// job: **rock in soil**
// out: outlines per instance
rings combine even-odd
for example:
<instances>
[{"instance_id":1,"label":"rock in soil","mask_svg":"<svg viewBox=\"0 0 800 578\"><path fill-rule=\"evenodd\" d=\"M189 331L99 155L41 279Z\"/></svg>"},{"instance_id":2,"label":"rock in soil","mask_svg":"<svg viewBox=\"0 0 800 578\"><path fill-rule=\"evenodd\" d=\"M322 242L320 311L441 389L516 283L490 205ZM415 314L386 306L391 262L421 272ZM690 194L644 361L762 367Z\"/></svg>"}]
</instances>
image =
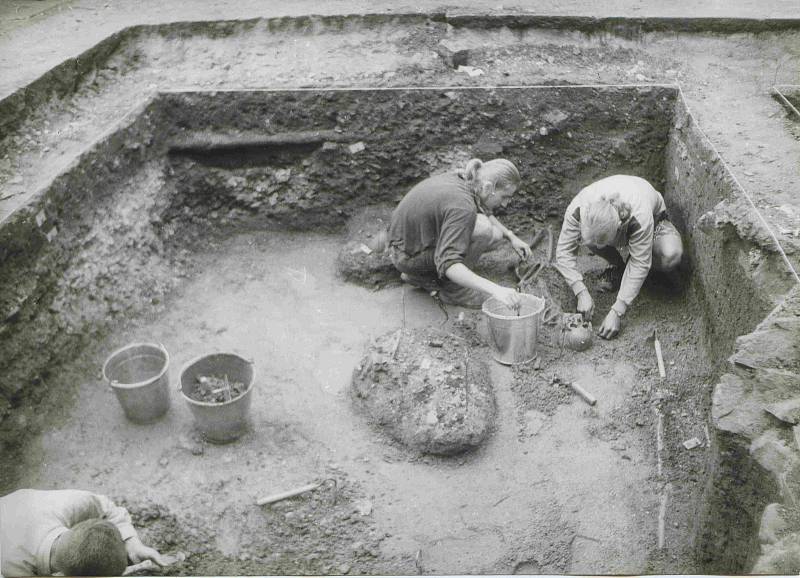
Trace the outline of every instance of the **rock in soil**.
<instances>
[{"instance_id":1,"label":"rock in soil","mask_svg":"<svg viewBox=\"0 0 800 578\"><path fill-rule=\"evenodd\" d=\"M466 451L481 444L491 433L496 417L496 407L488 369L483 362L474 358L472 346L462 337L429 329L415 330L398 330L379 337L370 346L353 375L351 392L355 405L367 415L368 419L394 439L419 453L449 455Z\"/></svg>"}]
</instances>

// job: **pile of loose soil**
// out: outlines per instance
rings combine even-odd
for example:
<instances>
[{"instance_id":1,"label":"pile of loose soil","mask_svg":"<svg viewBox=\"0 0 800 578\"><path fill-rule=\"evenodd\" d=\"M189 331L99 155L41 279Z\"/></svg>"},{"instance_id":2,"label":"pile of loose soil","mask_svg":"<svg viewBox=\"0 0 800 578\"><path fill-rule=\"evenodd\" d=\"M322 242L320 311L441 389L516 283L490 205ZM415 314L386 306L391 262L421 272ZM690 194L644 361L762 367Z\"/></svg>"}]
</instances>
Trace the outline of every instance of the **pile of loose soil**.
<instances>
[{"instance_id":1,"label":"pile of loose soil","mask_svg":"<svg viewBox=\"0 0 800 578\"><path fill-rule=\"evenodd\" d=\"M181 563L154 571L161 575L270 575L369 574L378 573L376 562L383 536L373 531L372 504L354 484L340 478L337 484L327 483L314 491L264 507L247 504L236 505L220 519L209 511L186 515L173 513L169 507L147 500L131 502L116 501L127 508L143 542L163 553L184 552L187 558ZM230 523L235 526L236 551L220 552L220 526Z\"/></svg>"},{"instance_id":2,"label":"pile of loose soil","mask_svg":"<svg viewBox=\"0 0 800 578\"><path fill-rule=\"evenodd\" d=\"M392 263L387 247L387 232L392 208L382 205L375 207L368 207L349 220L347 239L337 258L337 272L346 281L370 288L378 288L399 282L399 273Z\"/></svg>"},{"instance_id":3,"label":"pile of loose soil","mask_svg":"<svg viewBox=\"0 0 800 578\"><path fill-rule=\"evenodd\" d=\"M244 383L228 379L228 376L198 376L194 387L189 393L189 397L195 400L210 403L223 403L240 397L247 389Z\"/></svg>"},{"instance_id":4,"label":"pile of loose soil","mask_svg":"<svg viewBox=\"0 0 800 578\"><path fill-rule=\"evenodd\" d=\"M469 450L481 444L492 431L496 417L496 408L488 370L485 364L477 359L468 341L459 336L430 329L400 330L383 335L373 342L353 375L351 392L356 405L377 426L394 439L419 453L449 455Z\"/></svg>"}]
</instances>

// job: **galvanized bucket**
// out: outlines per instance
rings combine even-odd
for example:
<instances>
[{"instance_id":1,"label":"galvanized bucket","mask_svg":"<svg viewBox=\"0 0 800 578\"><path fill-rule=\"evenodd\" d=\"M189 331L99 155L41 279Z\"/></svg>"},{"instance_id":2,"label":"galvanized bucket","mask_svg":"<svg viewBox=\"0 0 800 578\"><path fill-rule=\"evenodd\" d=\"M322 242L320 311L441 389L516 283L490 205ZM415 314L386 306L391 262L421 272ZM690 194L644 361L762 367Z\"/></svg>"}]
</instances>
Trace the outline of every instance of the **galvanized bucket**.
<instances>
[{"instance_id":1,"label":"galvanized bucket","mask_svg":"<svg viewBox=\"0 0 800 578\"><path fill-rule=\"evenodd\" d=\"M179 388L193 415L197 428L208 441L216 443L226 443L236 440L247 430L249 423L249 410L251 404L255 373L253 362L233 353L213 353L196 358L185 365L181 372ZM207 402L194 399L189 395L196 383L199 376L226 376L229 380L244 383L247 389L238 397L221 403Z\"/></svg>"},{"instance_id":2,"label":"galvanized bucket","mask_svg":"<svg viewBox=\"0 0 800 578\"><path fill-rule=\"evenodd\" d=\"M169 364L169 355L163 345L148 343L133 343L115 351L106 360L102 369L103 378L115 393L128 419L138 423L146 423L156 420L165 414L170 405L168 368Z\"/></svg>"},{"instance_id":3,"label":"galvanized bucket","mask_svg":"<svg viewBox=\"0 0 800 578\"><path fill-rule=\"evenodd\" d=\"M532 294L521 293L522 303L518 313L506 306L492 296L483 303L482 310L488 319L489 329L494 350L493 356L496 361L508 365L521 364L533 360L535 356L541 316L545 306L545 300Z\"/></svg>"}]
</instances>

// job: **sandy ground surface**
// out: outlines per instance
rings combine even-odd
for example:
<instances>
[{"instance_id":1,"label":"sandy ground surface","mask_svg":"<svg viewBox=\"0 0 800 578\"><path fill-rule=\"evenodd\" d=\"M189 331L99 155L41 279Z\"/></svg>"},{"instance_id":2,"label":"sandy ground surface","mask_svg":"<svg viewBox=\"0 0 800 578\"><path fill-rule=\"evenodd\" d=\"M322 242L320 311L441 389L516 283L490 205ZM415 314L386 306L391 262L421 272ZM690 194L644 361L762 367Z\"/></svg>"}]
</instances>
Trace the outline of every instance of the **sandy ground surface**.
<instances>
[{"instance_id":1,"label":"sandy ground surface","mask_svg":"<svg viewBox=\"0 0 800 578\"><path fill-rule=\"evenodd\" d=\"M648 405L658 387L657 370L645 337L658 322L672 383L701 382L704 361L683 315L684 299L645 292L623 340L599 343L589 351L557 359L543 354L543 369L530 379L581 379L600 401L593 409L576 396L562 396L545 410L546 395L526 402L524 389L512 389L512 371L490 360L499 413L497 431L479 451L450 458L421 458L376 436L351 404L347 390L353 370L370 339L402 325L402 289L397 287L371 292L335 279L333 263L341 238L248 232L227 239L197 256L192 274L159 314L143 318L93 347L83 358L65 368L53 390L70 392L69 382L81 384L55 413L55 425L32 447L20 486L88 488L123 498L140 516L142 507L170 512L178 521L169 540L161 529L144 526L143 535L162 549L178 548L195 554L178 572L196 574L326 572L415 574L488 573L633 573L692 570L688 542L694 513L674 506L668 518L669 557L656 550L658 507L663 480L657 473L652 407ZM252 412L254 428L233 445L216 446L196 441L188 407L173 389L171 410L163 420L144 427L127 422L112 392L97 377L105 356L119 345L140 340L162 342L171 354L170 379L176 385L181 365L196 356L214 350L234 350L255 361L258 377ZM324 478L335 478L354 497L336 506L364 522L356 527L345 521L333 534L292 550L279 536L273 508L258 509L254 499ZM665 469L675 481L692 477L684 449L673 462L667 457L685 436L702 434L699 415L668 417L679 431L670 432ZM435 325L445 319L433 301L421 291L406 289L405 316L408 327ZM280 519L310 508L306 497L279 505ZM309 513L311 529L332 515L318 503ZM689 459L702 464L705 448L693 449ZM486 335L485 320L470 311L480 333ZM274 565L285 549L293 565ZM557 348L551 335L541 346L552 354ZM374 544L366 556L355 544ZM307 561L321 543L324 552ZM213 553L197 552L199 542ZM450 324L459 310L450 308ZM692 492L691 482L679 491Z\"/></svg>"},{"instance_id":2,"label":"sandy ground surface","mask_svg":"<svg viewBox=\"0 0 800 578\"><path fill-rule=\"evenodd\" d=\"M744 1L716 0L700 4L686 0L665 3L648 0L616 0L600 3L584 0L574 0L555 3L536 0L521 2L500 2L496 0L468 0L453 4L418 0L393 2L360 0L337 0L322 2L318 0L280 0L267 3L255 0L235 2L228 0L184 0L174 3L166 3L149 0L133 3L116 0L7 0L0 5L0 97L28 83L66 58L75 56L114 32L131 25L196 20L225 20L317 14L397 13L457 10L591 16L666 17L796 18L799 14L794 0Z\"/></svg>"}]
</instances>

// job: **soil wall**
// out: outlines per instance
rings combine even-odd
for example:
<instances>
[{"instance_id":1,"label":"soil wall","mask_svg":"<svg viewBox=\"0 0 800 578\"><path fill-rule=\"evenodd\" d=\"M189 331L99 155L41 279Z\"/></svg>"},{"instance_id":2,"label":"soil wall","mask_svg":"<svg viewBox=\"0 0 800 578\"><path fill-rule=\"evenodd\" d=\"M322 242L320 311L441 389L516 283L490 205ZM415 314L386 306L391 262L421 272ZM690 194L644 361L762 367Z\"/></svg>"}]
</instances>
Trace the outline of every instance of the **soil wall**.
<instances>
[{"instance_id":1,"label":"soil wall","mask_svg":"<svg viewBox=\"0 0 800 578\"><path fill-rule=\"evenodd\" d=\"M669 88L618 89L538 88L328 91L174 93L164 97L165 113L173 120L171 165L176 191L173 213L191 207L195 214L259 215L294 228L341 226L354 211L367 203L396 202L411 186L432 173L463 167L468 158L509 157L520 169L523 185L508 212L507 220L517 226L533 225L532 217L560 217L573 194L597 178L618 172L645 175L658 187L664 184L663 156L675 92ZM264 134L275 136L275 142L264 142Z\"/></svg>"},{"instance_id":2,"label":"soil wall","mask_svg":"<svg viewBox=\"0 0 800 578\"><path fill-rule=\"evenodd\" d=\"M733 179L705 138L682 100L678 99L666 157L666 200L671 218L683 233L691 288L698 296L699 314L704 311L705 340L708 349L724 371L724 360L733 350L736 337L752 330L765 317L791 285L769 235L759 223ZM749 451L749 442L723 429L714 429L713 455L708 466L707 482L703 495L697 497L700 522L696 529L696 544L699 568L710 573L746 572L752 567L758 548L758 525L762 510L776 491L776 484ZM710 391L700 388L691 394L704 408L710 405Z\"/></svg>"},{"instance_id":3,"label":"soil wall","mask_svg":"<svg viewBox=\"0 0 800 578\"><path fill-rule=\"evenodd\" d=\"M23 436L14 435L17 429L32 430L26 412L11 410L36 403L47 397L47 375L102 329L124 317L122 313L164 293L170 286L170 264L162 259L163 247L157 236L158 198L164 199L160 165L164 156L153 136L164 121L159 107L149 102L127 116L114 131L100 139L23 208L15 212L0 228L0 427L4 450L12 451Z\"/></svg>"}]
</instances>

